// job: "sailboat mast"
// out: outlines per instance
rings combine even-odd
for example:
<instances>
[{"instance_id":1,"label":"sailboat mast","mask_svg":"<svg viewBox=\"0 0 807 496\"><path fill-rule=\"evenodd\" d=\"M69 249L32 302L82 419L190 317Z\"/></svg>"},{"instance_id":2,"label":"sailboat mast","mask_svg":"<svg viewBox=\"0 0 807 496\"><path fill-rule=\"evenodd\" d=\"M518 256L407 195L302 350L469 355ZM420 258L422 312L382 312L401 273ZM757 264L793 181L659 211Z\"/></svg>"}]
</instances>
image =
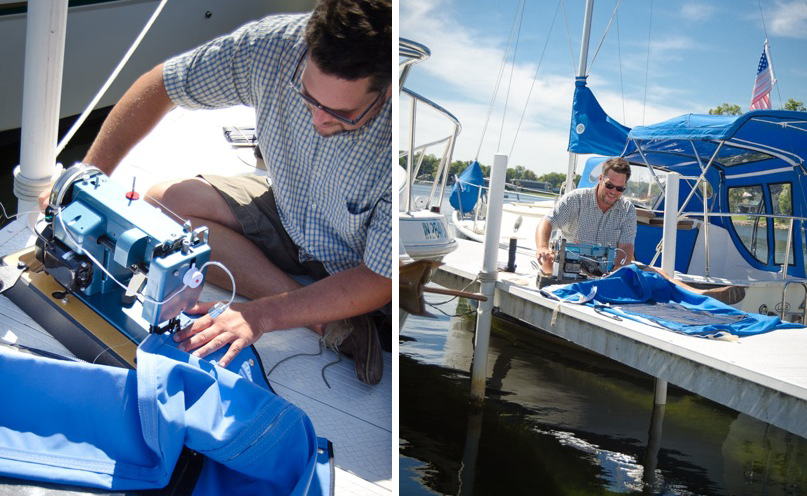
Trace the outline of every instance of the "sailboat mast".
<instances>
[{"instance_id":1,"label":"sailboat mast","mask_svg":"<svg viewBox=\"0 0 807 496\"><path fill-rule=\"evenodd\" d=\"M587 0L585 10L583 30L581 44L581 49L577 77L585 77L587 69L587 61L590 38L591 24L594 0ZM571 191L574 187L574 178L577 162L577 154L570 151L565 187L566 192Z\"/></svg>"}]
</instances>

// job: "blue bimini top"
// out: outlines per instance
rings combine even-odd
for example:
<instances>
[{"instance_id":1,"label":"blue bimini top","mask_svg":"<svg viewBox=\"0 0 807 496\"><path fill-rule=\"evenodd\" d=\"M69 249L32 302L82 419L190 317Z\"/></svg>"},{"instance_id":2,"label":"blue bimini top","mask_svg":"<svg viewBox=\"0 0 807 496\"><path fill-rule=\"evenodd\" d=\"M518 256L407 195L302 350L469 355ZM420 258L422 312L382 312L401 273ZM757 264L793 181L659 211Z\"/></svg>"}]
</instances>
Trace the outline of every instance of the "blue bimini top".
<instances>
[{"instance_id":1,"label":"blue bimini top","mask_svg":"<svg viewBox=\"0 0 807 496\"><path fill-rule=\"evenodd\" d=\"M0 349L0 391L4 392L0 415L0 475L49 482L119 490L163 488L168 482L184 445L206 457L193 494L290 494L301 495L321 490L331 482L318 480L318 442L311 422L302 410L243 376L178 350L170 335L149 335L137 349L137 371L35 356Z\"/></svg>"},{"instance_id":2,"label":"blue bimini top","mask_svg":"<svg viewBox=\"0 0 807 496\"><path fill-rule=\"evenodd\" d=\"M596 289L594 297L585 303L602 311L640 322L650 321L671 330L691 335L711 338L720 337L727 333L742 337L764 333L777 329L803 327L799 325L783 322L778 318L740 311L713 298L688 291L656 273L642 270L632 263L604 278L571 284L552 290L552 296L573 301L591 294Z\"/></svg>"}]
</instances>

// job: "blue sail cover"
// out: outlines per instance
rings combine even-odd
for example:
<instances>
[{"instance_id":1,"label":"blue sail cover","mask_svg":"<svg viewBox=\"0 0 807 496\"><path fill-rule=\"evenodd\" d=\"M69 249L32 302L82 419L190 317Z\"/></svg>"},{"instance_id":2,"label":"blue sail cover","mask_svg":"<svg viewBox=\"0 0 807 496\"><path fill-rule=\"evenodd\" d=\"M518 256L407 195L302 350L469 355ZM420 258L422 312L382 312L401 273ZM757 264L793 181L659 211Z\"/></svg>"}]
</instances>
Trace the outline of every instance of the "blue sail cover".
<instances>
[{"instance_id":1,"label":"blue sail cover","mask_svg":"<svg viewBox=\"0 0 807 496\"><path fill-rule=\"evenodd\" d=\"M484 184L484 177L479 163L475 160L461 173L452 188L449 200L451 206L462 214L470 212L473 210L480 195L480 191Z\"/></svg>"},{"instance_id":2,"label":"blue sail cover","mask_svg":"<svg viewBox=\"0 0 807 496\"><path fill-rule=\"evenodd\" d=\"M650 320L670 330L696 336L713 337L726 333L738 336L748 336L785 328L796 328L800 325L783 322L778 318L743 312L712 298L688 291L656 273L641 270L634 263L622 268L605 278L567 285L552 291L556 297L574 301L596 290L594 298L586 304L605 312L638 321Z\"/></svg>"},{"instance_id":3,"label":"blue sail cover","mask_svg":"<svg viewBox=\"0 0 807 496\"><path fill-rule=\"evenodd\" d=\"M618 156L624 151L630 129L616 121L606 114L591 91L586 85L586 77L577 77L575 83L575 89L569 138L568 151L580 154L594 154L614 156Z\"/></svg>"},{"instance_id":4,"label":"blue sail cover","mask_svg":"<svg viewBox=\"0 0 807 496\"><path fill-rule=\"evenodd\" d=\"M0 388L3 392L3 403L0 409L0 475L56 483L95 487L117 491L160 488L167 484L184 445L206 457L193 495L220 494L306 494L312 489L327 493L329 481L317 480L318 442L311 422L300 409L243 376L178 350L170 335L149 335L137 349L137 370L52 359L0 350Z\"/></svg>"}]
</instances>

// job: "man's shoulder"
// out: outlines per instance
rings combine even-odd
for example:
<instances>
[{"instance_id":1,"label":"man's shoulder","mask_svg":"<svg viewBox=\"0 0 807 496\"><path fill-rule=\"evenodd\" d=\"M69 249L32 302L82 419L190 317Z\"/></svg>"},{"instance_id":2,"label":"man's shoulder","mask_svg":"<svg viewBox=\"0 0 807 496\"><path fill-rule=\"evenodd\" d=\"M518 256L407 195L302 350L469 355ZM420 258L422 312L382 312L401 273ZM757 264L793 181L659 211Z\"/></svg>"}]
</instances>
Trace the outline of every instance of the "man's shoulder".
<instances>
[{"instance_id":1,"label":"man's shoulder","mask_svg":"<svg viewBox=\"0 0 807 496\"><path fill-rule=\"evenodd\" d=\"M256 22L254 22L243 27L253 38L257 39L290 41L296 41L302 38L306 26L311 14L282 14L268 16Z\"/></svg>"}]
</instances>

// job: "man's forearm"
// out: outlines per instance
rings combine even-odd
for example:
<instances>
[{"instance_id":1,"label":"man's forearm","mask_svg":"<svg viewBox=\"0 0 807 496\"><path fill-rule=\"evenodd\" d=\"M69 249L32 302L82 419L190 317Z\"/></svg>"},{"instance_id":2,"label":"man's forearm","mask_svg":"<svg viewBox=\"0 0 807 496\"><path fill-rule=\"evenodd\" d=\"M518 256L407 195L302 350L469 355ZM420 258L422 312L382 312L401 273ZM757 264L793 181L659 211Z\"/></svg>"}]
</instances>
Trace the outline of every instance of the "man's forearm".
<instances>
[{"instance_id":1,"label":"man's forearm","mask_svg":"<svg viewBox=\"0 0 807 496\"><path fill-rule=\"evenodd\" d=\"M254 300L262 306L261 328L263 332L325 323L366 313L376 309L389 302L392 297L392 279L378 275L363 265L358 267L334 274L315 283L290 292Z\"/></svg>"},{"instance_id":2,"label":"man's forearm","mask_svg":"<svg viewBox=\"0 0 807 496\"><path fill-rule=\"evenodd\" d=\"M146 135L153 129L156 125L174 106L167 94L162 77L162 63L139 78L129 89L115 106L107 117L90 149L83 161L96 166L109 175L128 152Z\"/></svg>"}]
</instances>

